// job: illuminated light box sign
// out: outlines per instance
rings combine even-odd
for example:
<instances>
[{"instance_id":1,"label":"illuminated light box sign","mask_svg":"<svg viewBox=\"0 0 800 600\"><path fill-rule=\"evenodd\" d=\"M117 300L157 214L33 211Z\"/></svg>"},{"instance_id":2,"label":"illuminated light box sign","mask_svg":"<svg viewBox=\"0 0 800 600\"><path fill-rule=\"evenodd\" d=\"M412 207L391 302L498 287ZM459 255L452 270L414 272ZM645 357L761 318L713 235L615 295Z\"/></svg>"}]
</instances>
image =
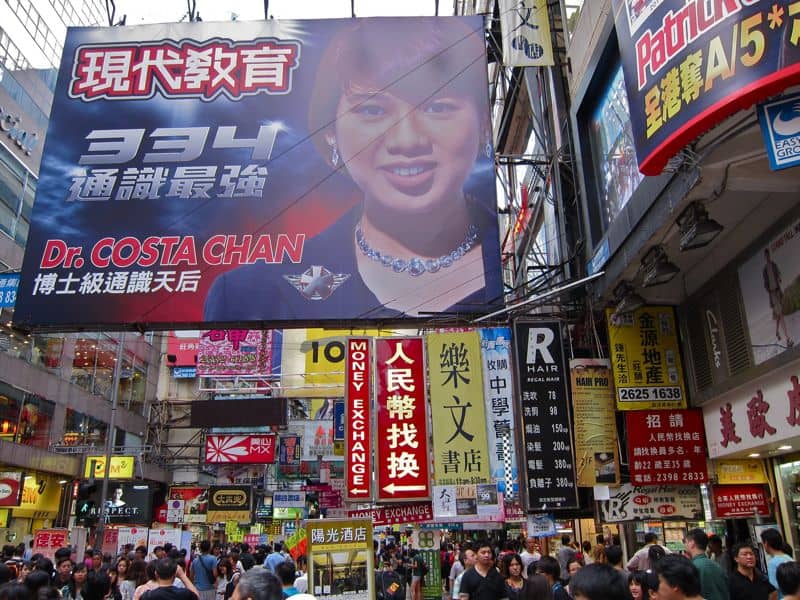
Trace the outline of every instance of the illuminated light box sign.
<instances>
[{"instance_id":1,"label":"illuminated light box sign","mask_svg":"<svg viewBox=\"0 0 800 600\"><path fill-rule=\"evenodd\" d=\"M794 0L779 0L772 2L707 2L703 0L688 0L678 3L661 0L613 0L616 29L629 102L633 135L641 172L647 175L659 175L667 163L681 148L731 115L796 84L800 69L800 10Z\"/></svg>"}]
</instances>

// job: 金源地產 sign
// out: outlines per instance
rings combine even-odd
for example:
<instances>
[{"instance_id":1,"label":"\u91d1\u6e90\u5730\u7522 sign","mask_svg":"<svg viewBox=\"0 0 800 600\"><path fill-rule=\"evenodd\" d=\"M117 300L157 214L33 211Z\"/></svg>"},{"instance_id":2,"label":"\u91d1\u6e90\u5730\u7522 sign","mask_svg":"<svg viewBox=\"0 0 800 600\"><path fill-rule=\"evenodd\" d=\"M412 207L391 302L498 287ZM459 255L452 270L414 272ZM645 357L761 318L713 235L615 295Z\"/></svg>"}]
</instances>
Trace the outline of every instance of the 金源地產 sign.
<instances>
[{"instance_id":1,"label":"\u91d1\u6e90\u5730\u7522 sign","mask_svg":"<svg viewBox=\"0 0 800 600\"><path fill-rule=\"evenodd\" d=\"M628 437L629 470L632 484L639 485L668 484L691 485L706 483L708 479L703 413L700 409L670 409L666 410L631 411L626 414L626 426Z\"/></svg>"},{"instance_id":2,"label":"\u91d1\u6e90\u5730\u7522 sign","mask_svg":"<svg viewBox=\"0 0 800 600\"><path fill-rule=\"evenodd\" d=\"M424 343L422 337L406 338L379 338L374 341L375 348L377 396L376 401L376 472L377 500L382 501L428 500L430 496L430 476L428 451L427 404L425 377Z\"/></svg>"},{"instance_id":3,"label":"\u91d1\u6e90\u5730\u7522 sign","mask_svg":"<svg viewBox=\"0 0 800 600\"><path fill-rule=\"evenodd\" d=\"M485 135L490 116L486 80L487 61L483 17L477 16L207 22L71 29L66 36L43 155L15 313L18 325L47 327L103 326L165 328L171 324L236 323L243 326L275 322L382 322L425 319L432 310L485 315L502 293L493 150ZM393 136L406 125L434 143L383 166L369 161L371 152L395 152ZM375 112L342 109L361 102L355 90L380 89ZM370 210L381 224L377 237L360 216ZM382 271L378 279L364 275L364 258ZM451 98L466 110L447 110ZM394 247L414 248L414 252L393 252Z\"/></svg>"},{"instance_id":4,"label":"\u91d1\u6e90\u5730\u7522 sign","mask_svg":"<svg viewBox=\"0 0 800 600\"><path fill-rule=\"evenodd\" d=\"M736 112L782 91L795 83L800 72L800 12L796 0L776 0L772 2L686 0L679 3L662 0L613 0L613 7L618 41L630 108L630 118L641 172L647 175L658 175L671 157L697 137Z\"/></svg>"},{"instance_id":5,"label":"\u91d1\u6e90\u5730\u7522 sign","mask_svg":"<svg viewBox=\"0 0 800 600\"><path fill-rule=\"evenodd\" d=\"M523 455L526 475L527 511L577 506L576 480L573 460L568 391L569 374L565 364L561 325L559 321L537 322L517 321L514 326L514 338L517 374L521 399Z\"/></svg>"},{"instance_id":6,"label":"\u91d1\u6e90\u5730\u7522 sign","mask_svg":"<svg viewBox=\"0 0 800 600\"><path fill-rule=\"evenodd\" d=\"M205 448L205 459L207 463L269 464L275 462L276 450L276 436L271 434L265 435L227 435L207 434Z\"/></svg>"},{"instance_id":7,"label":"\u91d1\u6e90\u5730\u7522 sign","mask_svg":"<svg viewBox=\"0 0 800 600\"><path fill-rule=\"evenodd\" d=\"M372 420L371 385L371 342L369 338L348 338L347 343L345 417L345 430L346 450L345 454L346 470L345 494L348 500L366 500L372 497L372 442L371 425Z\"/></svg>"},{"instance_id":8,"label":"\u91d1\u6e90\u5730\u7522 sign","mask_svg":"<svg viewBox=\"0 0 800 600\"><path fill-rule=\"evenodd\" d=\"M648 408L682 408L686 406L686 397L678 335L674 309L667 306L646 306L630 313L619 315L609 308L606 312L608 325L610 350L618 410L632 410Z\"/></svg>"}]
</instances>

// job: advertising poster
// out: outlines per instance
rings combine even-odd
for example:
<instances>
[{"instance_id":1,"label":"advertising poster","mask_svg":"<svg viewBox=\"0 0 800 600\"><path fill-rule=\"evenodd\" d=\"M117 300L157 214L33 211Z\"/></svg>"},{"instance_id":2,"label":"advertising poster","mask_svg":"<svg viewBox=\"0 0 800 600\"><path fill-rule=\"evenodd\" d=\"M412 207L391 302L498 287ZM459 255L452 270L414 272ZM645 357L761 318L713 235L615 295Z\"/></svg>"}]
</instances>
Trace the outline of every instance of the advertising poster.
<instances>
[{"instance_id":1,"label":"advertising poster","mask_svg":"<svg viewBox=\"0 0 800 600\"><path fill-rule=\"evenodd\" d=\"M345 415L345 445L346 479L345 495L349 501L368 500L372 498L372 436L371 427L372 421L371 380L371 343L370 338L348 338L347 345Z\"/></svg>"},{"instance_id":2,"label":"advertising poster","mask_svg":"<svg viewBox=\"0 0 800 600\"><path fill-rule=\"evenodd\" d=\"M606 359L575 359L570 361L570 368L572 399L575 426L575 446L577 486L588 487L599 485L614 485L619 483L619 458L617 454L617 438L613 384L610 361Z\"/></svg>"},{"instance_id":3,"label":"advertising poster","mask_svg":"<svg viewBox=\"0 0 800 600\"><path fill-rule=\"evenodd\" d=\"M800 37L797 33L796 6L792 0L778 0L774 2L706 2L694 0L678 3L661 0L613 0L616 30L625 78L640 170L647 175L659 175L667 161L681 148L727 117L795 84L800 73Z\"/></svg>"},{"instance_id":4,"label":"advertising poster","mask_svg":"<svg viewBox=\"0 0 800 600\"><path fill-rule=\"evenodd\" d=\"M646 306L630 313L616 316L611 308L606 310L612 365L618 410L632 410L654 408L686 408L687 402L676 320L674 308L667 306Z\"/></svg>"},{"instance_id":5,"label":"advertising poster","mask_svg":"<svg viewBox=\"0 0 800 600\"><path fill-rule=\"evenodd\" d=\"M279 439L279 465L284 466L295 465L299 464L302 458L302 439L300 435L281 435Z\"/></svg>"},{"instance_id":6,"label":"advertising poster","mask_svg":"<svg viewBox=\"0 0 800 600\"><path fill-rule=\"evenodd\" d=\"M273 349L274 343L272 330L224 329L218 329L201 332L197 357L197 375L202 376L269 376L273 371Z\"/></svg>"},{"instance_id":7,"label":"advertising poster","mask_svg":"<svg viewBox=\"0 0 800 600\"><path fill-rule=\"evenodd\" d=\"M134 475L135 458L132 456L111 456L110 464L108 473L109 479L132 479ZM92 477L101 478L104 476L105 470L106 457L102 455L87 455L85 459L84 478L87 479ZM94 465L94 475L92 472L92 465Z\"/></svg>"},{"instance_id":8,"label":"advertising poster","mask_svg":"<svg viewBox=\"0 0 800 600\"><path fill-rule=\"evenodd\" d=\"M502 522L504 518L504 507L503 496L498 492L495 484L473 484L469 485L457 485L433 486L433 505L434 519L437 521L469 523L480 522Z\"/></svg>"},{"instance_id":9,"label":"advertising poster","mask_svg":"<svg viewBox=\"0 0 800 600\"><path fill-rule=\"evenodd\" d=\"M108 528L103 530L102 552L114 555L118 553L119 543L119 529L113 528Z\"/></svg>"},{"instance_id":10,"label":"advertising poster","mask_svg":"<svg viewBox=\"0 0 800 600\"><path fill-rule=\"evenodd\" d=\"M436 425L432 429L435 468L434 475L434 485L457 485L491 482L489 456L487 445L486 419L479 333L474 331L458 333L431 333L426 336L429 374L431 421Z\"/></svg>"},{"instance_id":11,"label":"advertising poster","mask_svg":"<svg viewBox=\"0 0 800 600\"><path fill-rule=\"evenodd\" d=\"M636 486L629 484L623 484L617 488L610 488L611 494L609 500L598 501L600 521L608 523L638 520L661 519L668 517L696 520L703 519L703 507L699 486L678 485Z\"/></svg>"},{"instance_id":12,"label":"advertising poster","mask_svg":"<svg viewBox=\"0 0 800 600\"><path fill-rule=\"evenodd\" d=\"M739 268L739 284L743 300L754 363L760 364L792 347L800 337L800 262L796 259L800 251L800 219L790 223Z\"/></svg>"},{"instance_id":13,"label":"advertising poster","mask_svg":"<svg viewBox=\"0 0 800 600\"><path fill-rule=\"evenodd\" d=\"M182 530L179 528L162 528L160 529L150 529L148 535L148 542L147 546L148 550L148 555L152 555L153 550L158 546L164 546L165 543L171 543L174 547L179 548L181 547L181 538Z\"/></svg>"},{"instance_id":14,"label":"advertising poster","mask_svg":"<svg viewBox=\"0 0 800 600\"><path fill-rule=\"evenodd\" d=\"M122 551L128 544L134 549L140 546L147 546L148 540L149 529L140 527L120 527L118 530L118 542L119 546L118 553Z\"/></svg>"},{"instance_id":15,"label":"advertising poster","mask_svg":"<svg viewBox=\"0 0 800 600\"><path fill-rule=\"evenodd\" d=\"M502 291L493 150L485 125L489 122L484 19L477 16L176 23L106 28L72 28L66 35L15 312L19 326L164 328L173 324L349 321L386 322L425 318L432 312L483 314L500 307Z\"/></svg>"},{"instance_id":16,"label":"advertising poster","mask_svg":"<svg viewBox=\"0 0 800 600\"><path fill-rule=\"evenodd\" d=\"M487 438L491 476L507 499L518 496L519 488L516 445L511 352L511 329L504 327L484 328L479 329L482 356L484 395L487 424Z\"/></svg>"},{"instance_id":17,"label":"advertising poster","mask_svg":"<svg viewBox=\"0 0 800 600\"><path fill-rule=\"evenodd\" d=\"M568 373L565 361L561 325L560 321L538 322L517 321L514 325L514 340L518 388L521 398L522 428L522 444L524 448L526 495L527 508L529 512L577 506L577 492L572 450L573 446L570 422L568 388Z\"/></svg>"},{"instance_id":18,"label":"advertising poster","mask_svg":"<svg viewBox=\"0 0 800 600\"><path fill-rule=\"evenodd\" d=\"M713 505L715 517L719 519L734 518L753 518L759 516L767 516L771 514L771 505L769 492L767 487L763 485L741 485L716 485L711 488Z\"/></svg>"},{"instance_id":19,"label":"advertising poster","mask_svg":"<svg viewBox=\"0 0 800 600\"><path fill-rule=\"evenodd\" d=\"M346 597L355 600L368 600L375 597L374 588L374 563L372 523L366 519L340 520L336 519L308 520L305 525L307 538L309 591L318 599Z\"/></svg>"},{"instance_id":20,"label":"advertising poster","mask_svg":"<svg viewBox=\"0 0 800 600\"><path fill-rule=\"evenodd\" d=\"M275 434L261 435L223 435L207 434L205 445L205 462L211 463L262 464L271 464L275 461L276 449L276 438Z\"/></svg>"},{"instance_id":21,"label":"advertising poster","mask_svg":"<svg viewBox=\"0 0 800 600\"><path fill-rule=\"evenodd\" d=\"M169 490L168 500L179 500L184 502L184 512L183 523L202 523L206 522L208 506L208 491L206 487L192 486L172 486Z\"/></svg>"},{"instance_id":22,"label":"advertising poster","mask_svg":"<svg viewBox=\"0 0 800 600\"><path fill-rule=\"evenodd\" d=\"M233 521L239 523L250 522L252 518L251 508L252 498L252 487L248 485L217 485L208 487L208 505L207 522L214 523Z\"/></svg>"},{"instance_id":23,"label":"advertising poster","mask_svg":"<svg viewBox=\"0 0 800 600\"><path fill-rule=\"evenodd\" d=\"M547 2L532 0L499 0L504 64L511 67L552 66L554 62Z\"/></svg>"},{"instance_id":24,"label":"advertising poster","mask_svg":"<svg viewBox=\"0 0 800 600\"><path fill-rule=\"evenodd\" d=\"M638 485L669 484L678 485L695 485L708 482L708 474L703 413L701 409L634 411L626 413L626 427L628 435L628 455L631 484Z\"/></svg>"},{"instance_id":25,"label":"advertising poster","mask_svg":"<svg viewBox=\"0 0 800 600\"><path fill-rule=\"evenodd\" d=\"M424 340L419 337L409 338L380 338L375 340L376 380L376 439L375 450L377 497L378 501L390 502L429 499L431 482L428 443L428 418L425 375Z\"/></svg>"},{"instance_id":26,"label":"advertising poster","mask_svg":"<svg viewBox=\"0 0 800 600\"><path fill-rule=\"evenodd\" d=\"M103 517L106 523L113 524L149 524L152 519L152 498L153 492L147 484L124 482L111 482L108 488L108 496L104 501L100 502L100 490L98 489L93 496L94 504L88 512L80 515L82 517L93 516L98 518Z\"/></svg>"},{"instance_id":27,"label":"advertising poster","mask_svg":"<svg viewBox=\"0 0 800 600\"><path fill-rule=\"evenodd\" d=\"M0 507L14 507L20 505L22 493L22 472L5 471L0 473Z\"/></svg>"}]
</instances>

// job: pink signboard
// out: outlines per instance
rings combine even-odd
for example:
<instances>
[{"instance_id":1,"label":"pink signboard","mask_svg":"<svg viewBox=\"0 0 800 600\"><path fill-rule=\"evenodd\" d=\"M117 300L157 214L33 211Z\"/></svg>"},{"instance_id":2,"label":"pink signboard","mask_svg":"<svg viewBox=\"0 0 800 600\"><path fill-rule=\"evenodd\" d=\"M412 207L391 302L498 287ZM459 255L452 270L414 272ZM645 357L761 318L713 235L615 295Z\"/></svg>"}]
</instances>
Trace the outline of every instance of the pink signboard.
<instances>
[{"instance_id":1,"label":"pink signboard","mask_svg":"<svg viewBox=\"0 0 800 600\"><path fill-rule=\"evenodd\" d=\"M233 329L215 329L201 332L197 357L197 376L250 376L267 375L271 373L273 341L273 332L269 330Z\"/></svg>"},{"instance_id":2,"label":"pink signboard","mask_svg":"<svg viewBox=\"0 0 800 600\"><path fill-rule=\"evenodd\" d=\"M206 463L268 464L273 463L275 459L276 436L271 434L265 435L216 435L210 434L206 436L205 457Z\"/></svg>"}]
</instances>

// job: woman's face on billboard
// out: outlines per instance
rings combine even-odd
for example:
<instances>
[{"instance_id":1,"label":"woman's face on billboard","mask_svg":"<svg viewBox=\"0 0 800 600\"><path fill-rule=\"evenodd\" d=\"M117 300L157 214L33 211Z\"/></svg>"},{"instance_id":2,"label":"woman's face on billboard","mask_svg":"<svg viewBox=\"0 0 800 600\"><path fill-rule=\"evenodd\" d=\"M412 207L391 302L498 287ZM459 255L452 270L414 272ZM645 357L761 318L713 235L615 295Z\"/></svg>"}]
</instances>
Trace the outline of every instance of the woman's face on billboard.
<instances>
[{"instance_id":1,"label":"woman's face on billboard","mask_svg":"<svg viewBox=\"0 0 800 600\"><path fill-rule=\"evenodd\" d=\"M418 104L386 92L374 94L356 90L344 94L339 101L335 133L339 153L351 176L364 193L367 204L377 204L394 211L424 213L461 198L463 184L472 169L481 141L481 126L477 108L470 97L451 95L434 96Z\"/></svg>"}]
</instances>

